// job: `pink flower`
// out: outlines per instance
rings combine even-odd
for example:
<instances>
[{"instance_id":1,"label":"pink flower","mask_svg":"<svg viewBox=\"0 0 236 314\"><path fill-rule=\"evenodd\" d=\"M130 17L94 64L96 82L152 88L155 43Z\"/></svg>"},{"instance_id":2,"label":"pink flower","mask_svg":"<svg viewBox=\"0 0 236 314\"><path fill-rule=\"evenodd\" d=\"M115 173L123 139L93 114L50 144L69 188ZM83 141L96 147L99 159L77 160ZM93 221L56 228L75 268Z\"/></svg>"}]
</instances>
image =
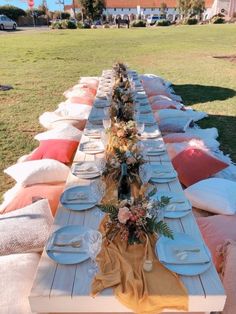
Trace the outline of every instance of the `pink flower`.
<instances>
[{"instance_id":1,"label":"pink flower","mask_svg":"<svg viewBox=\"0 0 236 314\"><path fill-rule=\"evenodd\" d=\"M121 129L117 131L117 136L120 137L124 137L125 133L124 130Z\"/></svg>"},{"instance_id":2,"label":"pink flower","mask_svg":"<svg viewBox=\"0 0 236 314\"><path fill-rule=\"evenodd\" d=\"M128 221L126 220L129 220L131 214L129 208L125 207L121 207L123 208L119 208L118 217L119 222L123 224L124 224Z\"/></svg>"}]
</instances>

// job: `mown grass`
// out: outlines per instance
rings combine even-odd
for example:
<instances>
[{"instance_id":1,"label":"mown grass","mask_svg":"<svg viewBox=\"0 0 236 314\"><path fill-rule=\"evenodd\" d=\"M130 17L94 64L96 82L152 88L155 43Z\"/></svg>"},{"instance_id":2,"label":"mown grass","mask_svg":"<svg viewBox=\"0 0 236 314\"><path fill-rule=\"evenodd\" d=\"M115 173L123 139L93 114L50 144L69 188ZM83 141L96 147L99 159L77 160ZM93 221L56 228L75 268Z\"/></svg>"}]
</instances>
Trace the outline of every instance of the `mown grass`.
<instances>
[{"instance_id":1,"label":"mown grass","mask_svg":"<svg viewBox=\"0 0 236 314\"><path fill-rule=\"evenodd\" d=\"M207 25L205 26L188 26L148 29L108 29L47 31L6 33L0 36L1 84L11 84L15 89L5 92L0 92L0 108L1 112L0 129L0 192L4 191L12 185L12 181L2 173L3 169L16 162L17 158L31 151L38 143L32 139L34 135L42 130L38 122L39 115L46 111L53 111L59 102L63 101L62 93L77 82L81 76L98 76L104 68L109 68L118 60L126 62L130 67L137 70L141 73L152 73L160 75L174 83L177 93L181 94L186 104L191 105L196 109L208 112L210 117L200 124L205 127L216 126L219 130L222 147L225 153L230 153L232 159L236 161L236 70L236 64L225 59L217 59L212 56L229 55L235 54L236 48L236 25Z\"/></svg>"}]
</instances>

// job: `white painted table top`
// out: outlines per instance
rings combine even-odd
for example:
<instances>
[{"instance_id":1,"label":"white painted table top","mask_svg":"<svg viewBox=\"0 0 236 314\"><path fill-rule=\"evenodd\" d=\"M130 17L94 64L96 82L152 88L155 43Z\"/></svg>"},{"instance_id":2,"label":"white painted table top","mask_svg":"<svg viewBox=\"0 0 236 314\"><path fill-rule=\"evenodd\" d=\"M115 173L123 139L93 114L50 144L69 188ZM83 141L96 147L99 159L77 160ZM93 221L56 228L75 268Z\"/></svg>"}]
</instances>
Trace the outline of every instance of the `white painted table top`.
<instances>
[{"instance_id":1,"label":"white painted table top","mask_svg":"<svg viewBox=\"0 0 236 314\"><path fill-rule=\"evenodd\" d=\"M87 271L89 260L76 265L60 265L51 260L44 251L40 261L29 299L32 312L43 313L131 313L131 311L120 303L113 294L112 289L107 289L95 298L90 297L90 287L92 278L88 276ZM179 276L188 291L189 295L189 312L201 312L220 311L223 309L226 297L220 280L213 264L205 273L197 276ZM67 225L84 225L96 229L98 228L101 217L95 214L96 207L90 210L77 212L66 209L59 205L53 226L52 232L61 227ZM180 219L166 219L166 221L174 232L184 232L197 239L202 238L194 217L191 213ZM157 184L158 190L164 190L183 193L183 190L177 178L176 180L169 183L161 184ZM91 180L81 180L70 174L66 183L66 187L82 184L90 184ZM93 161L95 156L82 153L78 147L74 160L74 162L83 161ZM150 162L154 162L158 164L170 164L168 154L150 157ZM99 114L100 109L93 107L91 114ZM81 142L89 140L83 134ZM167 304L167 309L163 312L169 312ZM159 128L156 124L153 128Z\"/></svg>"}]
</instances>

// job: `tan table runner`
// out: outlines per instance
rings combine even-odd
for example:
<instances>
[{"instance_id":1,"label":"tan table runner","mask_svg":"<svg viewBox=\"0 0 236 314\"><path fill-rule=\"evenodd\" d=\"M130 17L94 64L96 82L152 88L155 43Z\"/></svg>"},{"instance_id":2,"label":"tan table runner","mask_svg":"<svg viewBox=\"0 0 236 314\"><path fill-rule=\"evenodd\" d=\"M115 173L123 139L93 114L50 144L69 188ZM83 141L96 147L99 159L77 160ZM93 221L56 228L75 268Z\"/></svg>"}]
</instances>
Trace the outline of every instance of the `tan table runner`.
<instances>
[{"instance_id":1,"label":"tan table runner","mask_svg":"<svg viewBox=\"0 0 236 314\"><path fill-rule=\"evenodd\" d=\"M104 289L110 287L114 287L114 293L120 302L137 313L149 314L160 313L163 309L188 310L188 298L186 289L176 274L168 270L156 259L154 250L156 238L152 236L149 241L145 241L145 244L127 245L126 241L121 241L118 235L108 246L104 241L101 251L97 257L97 261L99 266L100 272L96 275L92 284L92 296L94 296ZM143 264L146 259L153 261L153 268L151 272L144 271ZM104 228L106 221L105 217L100 226L100 231L104 234Z\"/></svg>"}]
</instances>

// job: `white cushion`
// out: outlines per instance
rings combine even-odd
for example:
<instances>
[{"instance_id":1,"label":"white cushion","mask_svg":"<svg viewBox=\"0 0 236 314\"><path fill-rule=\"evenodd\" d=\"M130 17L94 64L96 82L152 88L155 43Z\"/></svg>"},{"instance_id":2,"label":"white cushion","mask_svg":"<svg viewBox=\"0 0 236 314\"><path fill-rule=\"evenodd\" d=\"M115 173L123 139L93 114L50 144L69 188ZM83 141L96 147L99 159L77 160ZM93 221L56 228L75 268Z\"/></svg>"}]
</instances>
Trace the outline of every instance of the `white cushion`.
<instances>
[{"instance_id":1,"label":"white cushion","mask_svg":"<svg viewBox=\"0 0 236 314\"><path fill-rule=\"evenodd\" d=\"M203 180L196 183L184 190L184 193L191 203L193 207L195 207L214 213L219 214L232 215L236 213L236 183L232 181L224 179L216 178L212 178Z\"/></svg>"},{"instance_id":2,"label":"white cushion","mask_svg":"<svg viewBox=\"0 0 236 314\"><path fill-rule=\"evenodd\" d=\"M39 141L43 140L54 139L58 139L80 141L82 134L82 132L73 126L69 124L63 124L57 128L55 128L51 130L37 134L34 138Z\"/></svg>"},{"instance_id":3,"label":"white cushion","mask_svg":"<svg viewBox=\"0 0 236 314\"><path fill-rule=\"evenodd\" d=\"M47 129L51 129L60 127L65 124L69 124L74 126L80 129L81 130L83 129L86 123L86 119L80 119L76 117L64 116L60 115L59 112L45 112L39 117L39 121L42 126Z\"/></svg>"},{"instance_id":4,"label":"white cushion","mask_svg":"<svg viewBox=\"0 0 236 314\"><path fill-rule=\"evenodd\" d=\"M75 117L81 119L88 119L88 117L91 111L92 107L88 105L84 104L78 104L62 102L58 105L58 109L55 112L63 117L67 117L67 116L71 117Z\"/></svg>"},{"instance_id":5,"label":"white cushion","mask_svg":"<svg viewBox=\"0 0 236 314\"><path fill-rule=\"evenodd\" d=\"M43 159L39 160L28 161L24 162L15 164L4 170L5 173L12 177L15 181L23 186L27 186L40 183L61 182L67 181L66 180L70 170L67 166L60 162L56 160L50 159Z\"/></svg>"},{"instance_id":6,"label":"white cushion","mask_svg":"<svg viewBox=\"0 0 236 314\"><path fill-rule=\"evenodd\" d=\"M158 121L162 121L163 119L172 118L188 118L194 120L192 121L197 121L206 117L207 117L207 114L205 112L201 112L192 110L186 110L186 111L171 109L161 109L156 112L155 115Z\"/></svg>"},{"instance_id":7,"label":"white cushion","mask_svg":"<svg viewBox=\"0 0 236 314\"><path fill-rule=\"evenodd\" d=\"M208 138L212 138L216 139L219 136L217 128L213 128L215 127L211 128L202 129L198 128L190 128L186 130L186 134L195 135L195 136L203 139L203 140Z\"/></svg>"},{"instance_id":8,"label":"white cushion","mask_svg":"<svg viewBox=\"0 0 236 314\"><path fill-rule=\"evenodd\" d=\"M49 235L50 230L53 220L50 207L47 199L43 199L38 201L23 208L4 214L0 215L0 255L5 255L9 254L42 251L45 244Z\"/></svg>"},{"instance_id":9,"label":"white cushion","mask_svg":"<svg viewBox=\"0 0 236 314\"><path fill-rule=\"evenodd\" d=\"M33 282L34 277L40 257L39 253L27 253L25 254L16 254L4 256L0 256L0 289L1 293L0 304L0 314L32 314L28 300Z\"/></svg>"}]
</instances>

